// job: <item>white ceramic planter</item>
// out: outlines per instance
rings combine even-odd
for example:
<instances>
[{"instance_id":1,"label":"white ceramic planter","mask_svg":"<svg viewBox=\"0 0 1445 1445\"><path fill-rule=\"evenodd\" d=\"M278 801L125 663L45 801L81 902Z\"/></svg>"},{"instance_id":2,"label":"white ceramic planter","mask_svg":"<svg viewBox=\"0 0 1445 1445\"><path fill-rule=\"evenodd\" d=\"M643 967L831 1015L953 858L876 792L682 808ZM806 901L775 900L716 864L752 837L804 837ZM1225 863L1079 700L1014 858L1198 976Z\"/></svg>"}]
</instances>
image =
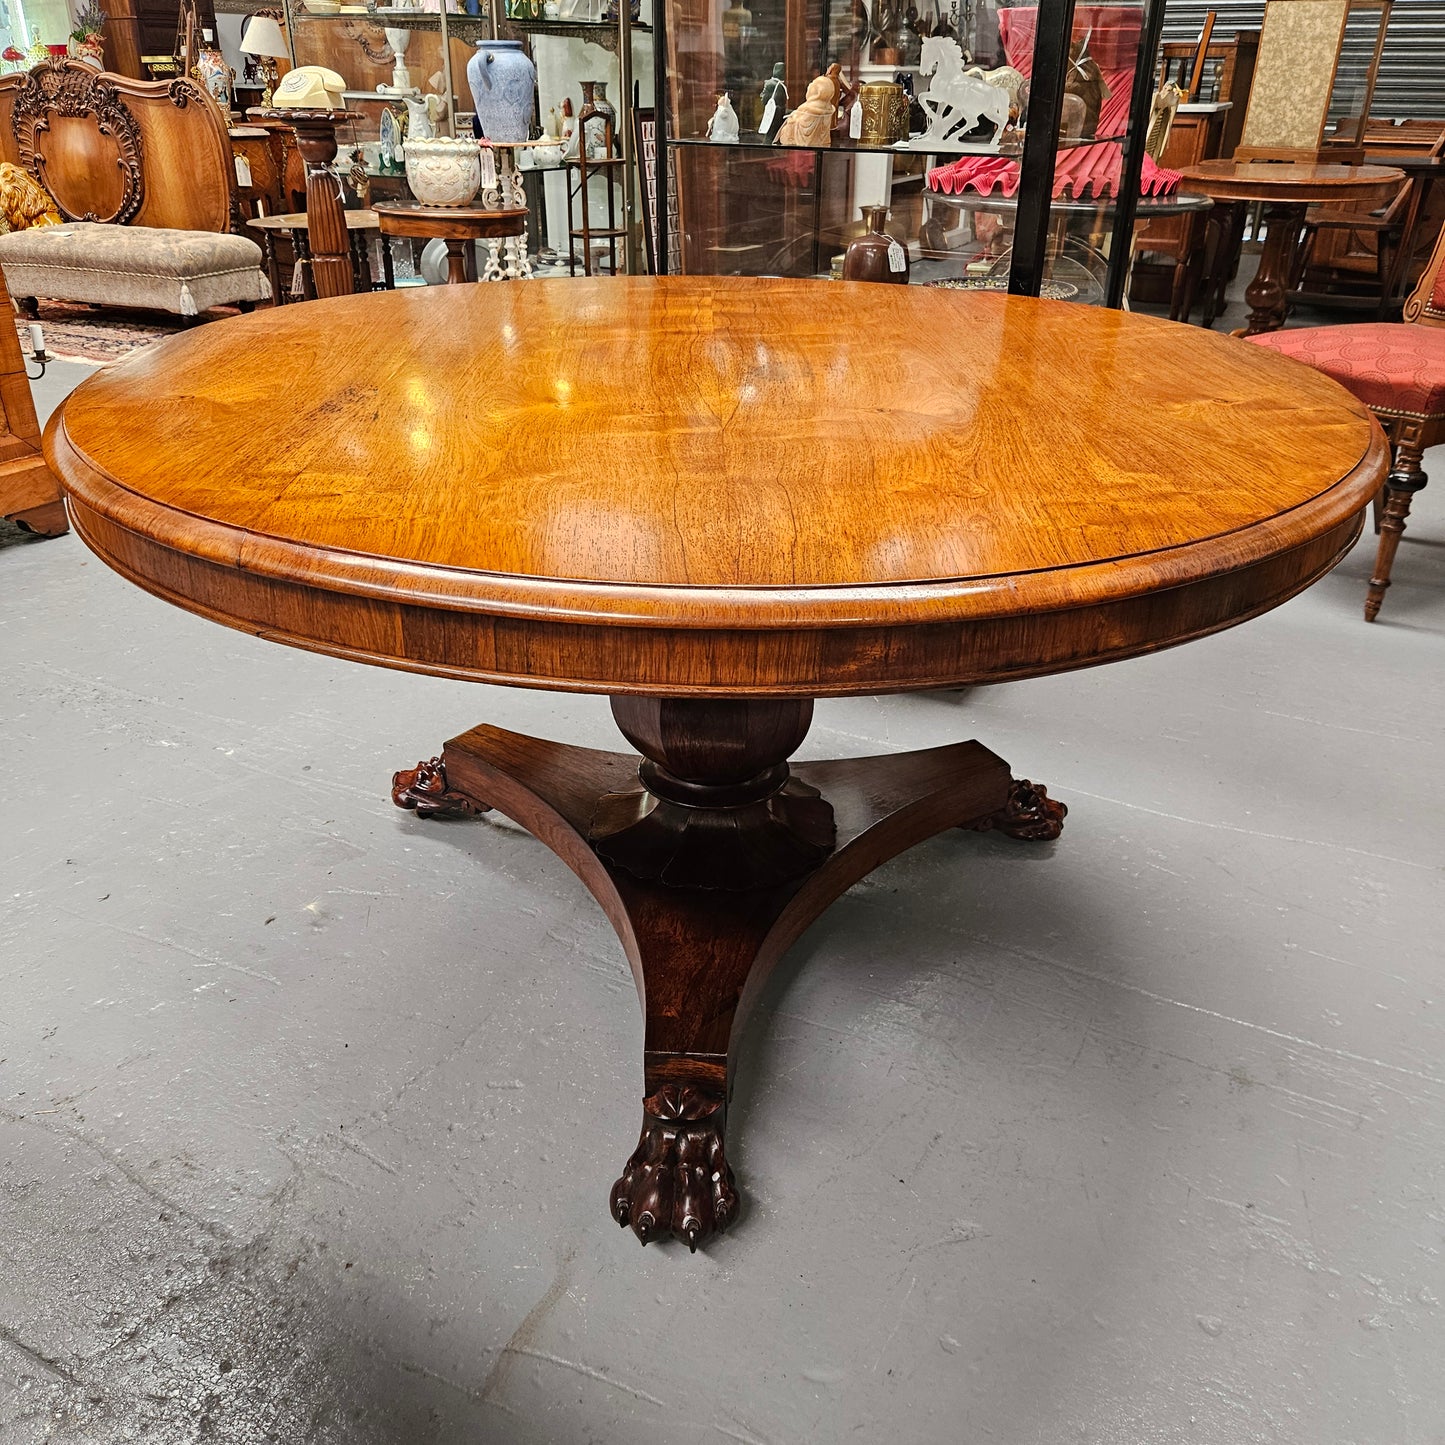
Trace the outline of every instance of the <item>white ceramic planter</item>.
<instances>
[{"instance_id":1,"label":"white ceramic planter","mask_svg":"<svg viewBox=\"0 0 1445 1445\"><path fill-rule=\"evenodd\" d=\"M474 139L439 137L424 139L408 139L405 146L405 163L408 183L416 200L427 206L465 206L474 198L481 181L481 162L478 144Z\"/></svg>"}]
</instances>

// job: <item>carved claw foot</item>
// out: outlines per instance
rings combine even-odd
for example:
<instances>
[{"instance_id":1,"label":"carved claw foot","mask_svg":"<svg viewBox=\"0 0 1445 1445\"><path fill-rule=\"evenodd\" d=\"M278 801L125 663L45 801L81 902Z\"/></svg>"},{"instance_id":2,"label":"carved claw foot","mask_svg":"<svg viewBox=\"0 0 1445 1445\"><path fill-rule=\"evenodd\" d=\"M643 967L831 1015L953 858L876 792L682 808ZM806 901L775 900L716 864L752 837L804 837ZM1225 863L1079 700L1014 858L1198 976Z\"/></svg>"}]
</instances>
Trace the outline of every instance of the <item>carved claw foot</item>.
<instances>
[{"instance_id":1,"label":"carved claw foot","mask_svg":"<svg viewBox=\"0 0 1445 1445\"><path fill-rule=\"evenodd\" d=\"M463 793L449 790L441 758L434 758L427 762L419 762L416 768L393 773L391 800L399 807L416 811L419 817L427 819L454 819L475 817L489 811L487 806Z\"/></svg>"},{"instance_id":2,"label":"carved claw foot","mask_svg":"<svg viewBox=\"0 0 1445 1445\"><path fill-rule=\"evenodd\" d=\"M699 1243L726 1227L736 1215L739 1200L723 1148L724 1101L715 1093L695 1086L669 1083L644 1100L644 1120L639 1143L611 1192L611 1212L621 1226L631 1228L643 1244L669 1233L695 1251Z\"/></svg>"},{"instance_id":3,"label":"carved claw foot","mask_svg":"<svg viewBox=\"0 0 1445 1445\"><path fill-rule=\"evenodd\" d=\"M995 830L1015 839L1027 841L1050 841L1059 838L1068 809L1062 802L1049 798L1045 787L1026 779L1015 779L1011 781L1007 803L1003 808L968 826L975 831Z\"/></svg>"}]
</instances>

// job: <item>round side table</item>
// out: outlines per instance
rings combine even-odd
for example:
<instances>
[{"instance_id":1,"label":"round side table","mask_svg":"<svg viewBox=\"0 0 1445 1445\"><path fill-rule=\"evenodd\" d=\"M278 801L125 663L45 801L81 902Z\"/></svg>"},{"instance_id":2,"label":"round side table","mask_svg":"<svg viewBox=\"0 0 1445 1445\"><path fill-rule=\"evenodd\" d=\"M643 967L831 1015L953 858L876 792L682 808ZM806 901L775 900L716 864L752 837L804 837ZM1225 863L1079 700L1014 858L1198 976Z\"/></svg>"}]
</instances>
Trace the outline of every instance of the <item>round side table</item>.
<instances>
[{"instance_id":1,"label":"round side table","mask_svg":"<svg viewBox=\"0 0 1445 1445\"><path fill-rule=\"evenodd\" d=\"M487 241L489 256L478 277L479 281L518 279L529 273L530 267L524 269L525 253L518 257L526 231L528 212L524 207L495 210L466 207L428 207L417 203L377 202L373 206L383 236L415 238L441 238L446 242L448 265L447 285L455 285L466 281L466 246L477 240ZM506 242L505 262L502 253Z\"/></svg>"},{"instance_id":2,"label":"round side table","mask_svg":"<svg viewBox=\"0 0 1445 1445\"><path fill-rule=\"evenodd\" d=\"M1393 167L1217 160L1182 169L1182 189L1201 194L1220 204L1263 201L1266 236L1258 272L1245 292L1250 311L1246 326L1237 335L1252 335L1284 327L1290 278L1293 274L1308 205L1330 201L1374 201L1386 199L1404 179L1404 173ZM1223 226L1222 217L1212 223Z\"/></svg>"},{"instance_id":3,"label":"round side table","mask_svg":"<svg viewBox=\"0 0 1445 1445\"><path fill-rule=\"evenodd\" d=\"M248 219L247 227L260 233L264 262L272 287L274 305L284 305L292 299L289 287L284 285L276 250L276 237L287 237L294 247L296 259L303 263L301 275L305 299L316 299L316 289L312 275L307 214L303 212L266 215ZM354 274L354 291L365 293L375 288L368 250L368 237L380 230L377 216L370 209L348 209L343 212ZM394 276L389 237L383 236L380 249L385 289L393 289Z\"/></svg>"}]
</instances>

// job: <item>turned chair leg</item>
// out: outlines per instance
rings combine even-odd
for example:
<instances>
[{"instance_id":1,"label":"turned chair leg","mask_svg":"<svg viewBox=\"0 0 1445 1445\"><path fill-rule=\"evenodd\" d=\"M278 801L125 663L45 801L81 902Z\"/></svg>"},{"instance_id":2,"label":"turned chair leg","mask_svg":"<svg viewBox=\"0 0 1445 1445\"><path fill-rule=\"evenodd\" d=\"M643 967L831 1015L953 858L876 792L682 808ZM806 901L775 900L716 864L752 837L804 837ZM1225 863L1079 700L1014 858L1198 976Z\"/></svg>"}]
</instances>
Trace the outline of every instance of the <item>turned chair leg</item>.
<instances>
[{"instance_id":1,"label":"turned chair leg","mask_svg":"<svg viewBox=\"0 0 1445 1445\"><path fill-rule=\"evenodd\" d=\"M1414 495L1425 486L1428 479L1422 468L1423 447L1419 438L1412 436L1400 440L1396 446L1394 464L1386 480L1384 509L1379 524L1380 537L1375 565L1364 609L1365 620L1372 622L1377 618L1390 577L1395 556Z\"/></svg>"}]
</instances>

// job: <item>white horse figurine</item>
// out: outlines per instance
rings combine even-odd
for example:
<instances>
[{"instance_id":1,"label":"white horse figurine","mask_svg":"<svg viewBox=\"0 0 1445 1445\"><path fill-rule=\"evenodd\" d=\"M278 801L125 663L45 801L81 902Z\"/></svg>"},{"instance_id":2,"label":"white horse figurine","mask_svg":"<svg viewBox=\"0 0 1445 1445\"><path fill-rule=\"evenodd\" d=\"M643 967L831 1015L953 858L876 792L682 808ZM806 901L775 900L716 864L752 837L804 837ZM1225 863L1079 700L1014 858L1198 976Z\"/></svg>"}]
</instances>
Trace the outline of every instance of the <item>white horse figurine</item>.
<instances>
[{"instance_id":1,"label":"white horse figurine","mask_svg":"<svg viewBox=\"0 0 1445 1445\"><path fill-rule=\"evenodd\" d=\"M953 39L930 36L923 41L920 74L931 77L928 90L918 99L930 119L928 130L905 144L911 149L926 151L956 138L986 119L995 127L989 144L996 145L1009 119L1010 94L1001 84L992 84L979 73L965 73L960 45Z\"/></svg>"}]
</instances>

